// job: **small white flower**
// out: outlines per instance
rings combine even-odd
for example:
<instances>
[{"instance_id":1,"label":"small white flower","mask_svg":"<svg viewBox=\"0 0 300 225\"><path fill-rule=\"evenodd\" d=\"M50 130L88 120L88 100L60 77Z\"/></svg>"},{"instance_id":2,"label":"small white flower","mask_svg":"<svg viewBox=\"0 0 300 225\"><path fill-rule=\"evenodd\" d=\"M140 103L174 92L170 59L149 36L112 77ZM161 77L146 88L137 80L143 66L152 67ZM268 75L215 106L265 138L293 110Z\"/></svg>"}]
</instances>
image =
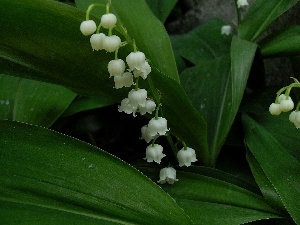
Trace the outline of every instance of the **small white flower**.
<instances>
[{"instance_id":1,"label":"small white flower","mask_svg":"<svg viewBox=\"0 0 300 225\"><path fill-rule=\"evenodd\" d=\"M159 179L158 183L163 184L165 183L172 184L176 181L178 181L178 179L176 179L176 170L174 168L170 167L167 167L160 170L160 181Z\"/></svg>"},{"instance_id":2,"label":"small white flower","mask_svg":"<svg viewBox=\"0 0 300 225\"><path fill-rule=\"evenodd\" d=\"M294 107L294 103L291 98L292 97L288 97L288 99L286 99L286 98L281 101L280 104L280 110L283 112L287 112L293 109Z\"/></svg>"},{"instance_id":3,"label":"small white flower","mask_svg":"<svg viewBox=\"0 0 300 225\"><path fill-rule=\"evenodd\" d=\"M249 5L247 1L248 0L237 0L237 4L238 8L244 7Z\"/></svg>"},{"instance_id":4,"label":"small white flower","mask_svg":"<svg viewBox=\"0 0 300 225\"><path fill-rule=\"evenodd\" d=\"M269 111L271 115L279 115L281 113L280 104L274 103L272 103L269 108Z\"/></svg>"},{"instance_id":5,"label":"small white flower","mask_svg":"<svg viewBox=\"0 0 300 225\"><path fill-rule=\"evenodd\" d=\"M133 71L134 75L136 78L139 77L143 77L141 78L146 79L148 75L151 71L151 67L147 61L145 61L145 62L141 67L140 65L139 69L134 69Z\"/></svg>"},{"instance_id":6,"label":"small white flower","mask_svg":"<svg viewBox=\"0 0 300 225\"><path fill-rule=\"evenodd\" d=\"M187 147L186 149L182 148L179 152L178 150L177 157L179 162L179 166L182 167L184 165L188 167L189 165L190 167L192 162L196 162L197 161L195 151L194 149Z\"/></svg>"},{"instance_id":7,"label":"small white flower","mask_svg":"<svg viewBox=\"0 0 300 225\"><path fill-rule=\"evenodd\" d=\"M129 100L130 99L126 98L121 101L121 105L119 106L118 107L118 111L121 112L126 112L124 113L129 114L133 113L133 115L134 117L137 109L138 108L129 104Z\"/></svg>"},{"instance_id":8,"label":"small white flower","mask_svg":"<svg viewBox=\"0 0 300 225\"><path fill-rule=\"evenodd\" d=\"M158 117L158 119L154 118L152 118L149 122L148 127L148 131L151 136L154 136L158 134L161 135L165 135L166 133L169 129L167 127L167 121L166 119L162 117Z\"/></svg>"},{"instance_id":9,"label":"small white flower","mask_svg":"<svg viewBox=\"0 0 300 225\"><path fill-rule=\"evenodd\" d=\"M110 74L110 76L118 76L122 75L125 71L125 62L121 59L117 59L115 60L111 60L108 64L108 71Z\"/></svg>"},{"instance_id":10,"label":"small white flower","mask_svg":"<svg viewBox=\"0 0 300 225\"><path fill-rule=\"evenodd\" d=\"M121 45L121 40L118 36L114 35L110 36L106 36L103 41L103 48L108 52L114 52L118 47L119 49L120 43Z\"/></svg>"},{"instance_id":11,"label":"small white flower","mask_svg":"<svg viewBox=\"0 0 300 225\"><path fill-rule=\"evenodd\" d=\"M280 104L282 101L283 100L287 99L286 98L285 94L280 94L278 98L278 103Z\"/></svg>"},{"instance_id":12,"label":"small white flower","mask_svg":"<svg viewBox=\"0 0 300 225\"><path fill-rule=\"evenodd\" d=\"M101 26L107 29L114 27L117 21L117 19L115 15L111 13L106 14L102 15L101 20Z\"/></svg>"},{"instance_id":13,"label":"small white flower","mask_svg":"<svg viewBox=\"0 0 300 225\"><path fill-rule=\"evenodd\" d=\"M96 51L104 49L103 48L103 40L105 39L106 35L102 33L97 33L99 34L93 34L90 39L90 42L93 50L97 50Z\"/></svg>"},{"instance_id":14,"label":"small white flower","mask_svg":"<svg viewBox=\"0 0 300 225\"><path fill-rule=\"evenodd\" d=\"M152 100L149 99L148 101L147 99L144 107L140 106L138 107L140 108L138 108L141 115L143 115L147 113L151 113L150 114L154 111L156 107L156 103Z\"/></svg>"},{"instance_id":15,"label":"small white flower","mask_svg":"<svg viewBox=\"0 0 300 225\"><path fill-rule=\"evenodd\" d=\"M148 161L146 162L152 162L154 161L159 164L161 163L161 159L167 155L163 154L163 147L161 145L157 144L152 145L151 143L146 149L146 157L144 159Z\"/></svg>"},{"instance_id":16,"label":"small white flower","mask_svg":"<svg viewBox=\"0 0 300 225\"><path fill-rule=\"evenodd\" d=\"M155 137L151 135L150 134L148 128L148 126L146 125L142 127L141 130L141 137L142 135L141 139L143 139L148 143Z\"/></svg>"},{"instance_id":17,"label":"small white flower","mask_svg":"<svg viewBox=\"0 0 300 225\"><path fill-rule=\"evenodd\" d=\"M135 89L131 90L128 94L129 104L131 104L133 106L137 107L142 106L140 107L145 107L147 96L147 91L144 89L133 90Z\"/></svg>"},{"instance_id":18,"label":"small white flower","mask_svg":"<svg viewBox=\"0 0 300 225\"><path fill-rule=\"evenodd\" d=\"M83 35L88 36L92 34L96 31L97 27L95 22L92 20L85 20L87 21L83 21L80 26L80 31L81 31Z\"/></svg>"},{"instance_id":19,"label":"small white flower","mask_svg":"<svg viewBox=\"0 0 300 225\"><path fill-rule=\"evenodd\" d=\"M145 54L142 52L136 51L138 52L132 52L126 57L126 61L128 65L131 70L138 69L138 70L144 65L145 61Z\"/></svg>"},{"instance_id":20,"label":"small white flower","mask_svg":"<svg viewBox=\"0 0 300 225\"><path fill-rule=\"evenodd\" d=\"M221 27L221 34L224 35L222 34L229 35L232 33L232 27L229 25L225 25Z\"/></svg>"},{"instance_id":21,"label":"small white flower","mask_svg":"<svg viewBox=\"0 0 300 225\"><path fill-rule=\"evenodd\" d=\"M125 73L119 76L114 76L115 88L118 89L124 87L130 87L133 83L133 75L129 72L125 72Z\"/></svg>"},{"instance_id":22,"label":"small white flower","mask_svg":"<svg viewBox=\"0 0 300 225\"><path fill-rule=\"evenodd\" d=\"M300 111L294 111L290 114L289 119L294 124L298 130L299 127L300 129Z\"/></svg>"}]
</instances>

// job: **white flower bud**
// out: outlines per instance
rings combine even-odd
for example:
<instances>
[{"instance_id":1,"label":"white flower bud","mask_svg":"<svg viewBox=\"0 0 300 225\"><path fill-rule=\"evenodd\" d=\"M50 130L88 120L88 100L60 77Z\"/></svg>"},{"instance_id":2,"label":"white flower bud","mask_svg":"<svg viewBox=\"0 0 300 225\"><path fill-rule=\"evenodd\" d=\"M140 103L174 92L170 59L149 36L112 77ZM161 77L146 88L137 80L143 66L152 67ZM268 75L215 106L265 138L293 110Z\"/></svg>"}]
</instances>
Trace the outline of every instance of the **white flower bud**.
<instances>
[{"instance_id":1,"label":"white flower bud","mask_svg":"<svg viewBox=\"0 0 300 225\"><path fill-rule=\"evenodd\" d=\"M165 183L172 184L176 181L178 181L178 179L176 179L176 170L174 168L170 167L167 167L160 170L160 181L159 179L158 183L163 184Z\"/></svg>"},{"instance_id":2,"label":"white flower bud","mask_svg":"<svg viewBox=\"0 0 300 225\"><path fill-rule=\"evenodd\" d=\"M179 162L179 166L182 167L184 165L188 167L189 165L190 167L192 162L196 162L197 161L195 151L194 149L187 147L187 149L182 148L179 152L178 150L177 157Z\"/></svg>"},{"instance_id":3,"label":"white flower bud","mask_svg":"<svg viewBox=\"0 0 300 225\"><path fill-rule=\"evenodd\" d=\"M96 31L97 27L95 22L92 20L85 20L87 21L83 21L80 26L80 31L81 31L83 35L88 36L92 34Z\"/></svg>"},{"instance_id":4,"label":"white flower bud","mask_svg":"<svg viewBox=\"0 0 300 225\"><path fill-rule=\"evenodd\" d=\"M143 107L139 106L139 111L141 115L143 115L147 113L151 113L150 114L155 110L156 106L155 102L152 100L146 100L146 102L145 107Z\"/></svg>"},{"instance_id":5,"label":"white flower bud","mask_svg":"<svg viewBox=\"0 0 300 225\"><path fill-rule=\"evenodd\" d=\"M295 123L295 117L297 113L296 111L292 111L289 116L289 121L293 123Z\"/></svg>"},{"instance_id":6,"label":"white flower bud","mask_svg":"<svg viewBox=\"0 0 300 225\"><path fill-rule=\"evenodd\" d=\"M239 8L244 7L249 5L247 1L248 0L237 0L237 7Z\"/></svg>"},{"instance_id":7,"label":"white flower bud","mask_svg":"<svg viewBox=\"0 0 300 225\"><path fill-rule=\"evenodd\" d=\"M280 102L280 110L283 112L287 112L293 109L294 107L294 103L291 98L290 96L288 99L285 99Z\"/></svg>"},{"instance_id":8,"label":"white flower bud","mask_svg":"<svg viewBox=\"0 0 300 225\"><path fill-rule=\"evenodd\" d=\"M139 69L144 65L145 61L145 54L142 52L136 51L138 52L132 52L126 57L126 61L128 65L131 70L138 69Z\"/></svg>"},{"instance_id":9,"label":"white flower bud","mask_svg":"<svg viewBox=\"0 0 300 225\"><path fill-rule=\"evenodd\" d=\"M151 136L154 136L158 134L161 135L165 135L168 130L167 125L167 120L165 118L159 117L157 118L159 119L152 118L149 122L148 127L148 131Z\"/></svg>"},{"instance_id":10,"label":"white flower bud","mask_svg":"<svg viewBox=\"0 0 300 225\"><path fill-rule=\"evenodd\" d=\"M269 108L269 112L273 115L279 115L281 113L280 104L274 103L272 103Z\"/></svg>"},{"instance_id":11,"label":"white flower bud","mask_svg":"<svg viewBox=\"0 0 300 225\"><path fill-rule=\"evenodd\" d=\"M146 149L146 157L144 159L148 161L146 162L152 162L154 161L159 164L161 163L161 159L167 155L163 154L163 147L161 145L155 144L153 145L149 145Z\"/></svg>"},{"instance_id":12,"label":"white flower bud","mask_svg":"<svg viewBox=\"0 0 300 225\"><path fill-rule=\"evenodd\" d=\"M108 52L113 52L119 47L121 43L121 39L117 36L115 35L111 35L113 36L106 36L103 41L103 48Z\"/></svg>"},{"instance_id":13,"label":"white flower bud","mask_svg":"<svg viewBox=\"0 0 300 225\"><path fill-rule=\"evenodd\" d=\"M121 105L118 107L118 111L121 112L126 112L124 113L129 114L133 113L133 116L135 116L135 113L137 109L138 108L129 104L129 100L130 99L126 98L121 101Z\"/></svg>"},{"instance_id":14,"label":"white flower bud","mask_svg":"<svg viewBox=\"0 0 300 225\"><path fill-rule=\"evenodd\" d=\"M298 130L299 127L300 129L300 111L297 111L296 113L295 111L294 124Z\"/></svg>"},{"instance_id":15,"label":"white flower bud","mask_svg":"<svg viewBox=\"0 0 300 225\"><path fill-rule=\"evenodd\" d=\"M134 69L133 71L134 75L137 79L137 77L143 77L141 78L146 79L148 75L151 71L151 68L148 62L146 60L145 62L141 67L140 65L139 69Z\"/></svg>"},{"instance_id":16,"label":"white flower bud","mask_svg":"<svg viewBox=\"0 0 300 225\"><path fill-rule=\"evenodd\" d=\"M106 35L102 33L97 33L99 34L93 34L90 39L90 42L93 50L97 50L96 51L104 49L103 48L103 40L105 39Z\"/></svg>"},{"instance_id":17,"label":"white flower bud","mask_svg":"<svg viewBox=\"0 0 300 225\"><path fill-rule=\"evenodd\" d=\"M148 129L148 125L147 127L146 125L142 127L141 130L141 137L142 135L141 139L144 139L148 144L154 137L155 136L151 136Z\"/></svg>"},{"instance_id":18,"label":"white flower bud","mask_svg":"<svg viewBox=\"0 0 300 225\"><path fill-rule=\"evenodd\" d=\"M117 59L115 60L111 60L108 64L108 71L110 74L110 76L119 76L123 74L125 70L125 62L121 59Z\"/></svg>"},{"instance_id":19,"label":"white flower bud","mask_svg":"<svg viewBox=\"0 0 300 225\"><path fill-rule=\"evenodd\" d=\"M221 34L224 35L222 34L229 35L232 33L232 27L229 25L225 25L221 27Z\"/></svg>"},{"instance_id":20,"label":"white flower bud","mask_svg":"<svg viewBox=\"0 0 300 225\"><path fill-rule=\"evenodd\" d=\"M137 106L145 107L147 96L147 91L144 89L133 90L135 89L131 90L128 94L129 104L131 104L132 106L139 107Z\"/></svg>"},{"instance_id":21,"label":"white flower bud","mask_svg":"<svg viewBox=\"0 0 300 225\"><path fill-rule=\"evenodd\" d=\"M133 83L133 76L130 72L126 72L122 75L118 76L114 76L115 88L118 89L124 87L130 87Z\"/></svg>"},{"instance_id":22,"label":"white flower bud","mask_svg":"<svg viewBox=\"0 0 300 225\"><path fill-rule=\"evenodd\" d=\"M111 13L106 14L102 15L101 20L101 26L107 29L114 27L117 21L117 19L115 15Z\"/></svg>"},{"instance_id":23,"label":"white flower bud","mask_svg":"<svg viewBox=\"0 0 300 225\"><path fill-rule=\"evenodd\" d=\"M285 94L280 94L278 98L278 103L280 104L282 101L283 100L287 99L286 98Z\"/></svg>"}]
</instances>

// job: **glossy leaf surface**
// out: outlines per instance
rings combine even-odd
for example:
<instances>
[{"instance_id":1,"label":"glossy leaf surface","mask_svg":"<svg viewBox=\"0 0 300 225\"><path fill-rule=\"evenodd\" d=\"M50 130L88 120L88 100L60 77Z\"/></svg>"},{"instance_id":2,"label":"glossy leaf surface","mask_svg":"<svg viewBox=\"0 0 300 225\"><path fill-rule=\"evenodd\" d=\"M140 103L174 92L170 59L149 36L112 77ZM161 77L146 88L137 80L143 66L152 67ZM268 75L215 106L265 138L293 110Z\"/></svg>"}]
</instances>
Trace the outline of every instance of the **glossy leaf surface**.
<instances>
[{"instance_id":1,"label":"glossy leaf surface","mask_svg":"<svg viewBox=\"0 0 300 225\"><path fill-rule=\"evenodd\" d=\"M85 143L47 129L15 122L0 121L0 151L1 156L0 161L2 168L0 172L0 193L2 219L9 222L5 224L21 224L26 213L26 220L33 224L40 224L40 220L44 219L53 225L57 221L63 221L68 225L76 218L82 220L82 224L89 224L98 222L98 224L162 224L166 223L177 224L191 224L190 220L174 200L150 180L138 171L122 161L100 150ZM12 210L20 211L20 214L13 214ZM5 209L7 205L14 208Z\"/></svg>"},{"instance_id":2,"label":"glossy leaf surface","mask_svg":"<svg viewBox=\"0 0 300 225\"><path fill-rule=\"evenodd\" d=\"M177 178L180 180L173 185L162 185L160 186L170 194L185 211L188 214L195 224L207 224L214 225L221 224L230 225L246 223L252 221L270 218L279 218L280 216L277 211L271 208L260 195L254 193L244 188L247 184L240 182L243 186L238 186L236 182L230 182L230 180L237 180L232 175L213 169L204 167L200 168L195 167L191 167L187 169L190 171L196 170L193 172L186 172L177 170ZM155 179L155 174L157 174L158 170L154 168L150 169L149 167L136 167L146 174Z\"/></svg>"},{"instance_id":3,"label":"glossy leaf surface","mask_svg":"<svg viewBox=\"0 0 300 225\"><path fill-rule=\"evenodd\" d=\"M171 12L177 2L177 0L146 0L146 1L148 5L152 11L161 22L164 23L167 18Z\"/></svg>"},{"instance_id":4,"label":"glossy leaf surface","mask_svg":"<svg viewBox=\"0 0 300 225\"><path fill-rule=\"evenodd\" d=\"M300 203L299 194L300 179L299 175L300 167L300 162L283 147L270 133L270 132L246 114L243 114L243 121L245 125L246 137L246 143L255 158L263 171L274 187L281 199L283 204L293 219L298 224L300 221L299 213Z\"/></svg>"},{"instance_id":5,"label":"glossy leaf surface","mask_svg":"<svg viewBox=\"0 0 300 225\"><path fill-rule=\"evenodd\" d=\"M255 41L268 27L271 23L288 10L296 4L300 0L256 0L250 7L242 22L238 25L238 35L241 39L245 39L251 41Z\"/></svg>"},{"instance_id":6,"label":"glossy leaf surface","mask_svg":"<svg viewBox=\"0 0 300 225\"><path fill-rule=\"evenodd\" d=\"M0 118L5 119L33 124L48 127L62 114L76 96L76 94L69 90L61 86L37 81L20 78L2 74L0 77Z\"/></svg>"}]
</instances>

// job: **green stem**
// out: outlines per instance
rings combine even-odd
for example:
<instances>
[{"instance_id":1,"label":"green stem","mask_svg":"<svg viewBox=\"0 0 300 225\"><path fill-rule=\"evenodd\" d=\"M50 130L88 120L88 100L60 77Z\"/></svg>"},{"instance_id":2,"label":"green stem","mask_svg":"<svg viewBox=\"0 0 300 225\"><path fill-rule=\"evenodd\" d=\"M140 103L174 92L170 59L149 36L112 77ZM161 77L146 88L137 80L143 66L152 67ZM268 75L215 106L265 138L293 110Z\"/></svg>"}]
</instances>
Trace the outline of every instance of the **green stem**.
<instances>
[{"instance_id":1,"label":"green stem","mask_svg":"<svg viewBox=\"0 0 300 225\"><path fill-rule=\"evenodd\" d=\"M101 6L102 7L106 5L104 4L99 3L95 3L90 5L89 6L86 12L86 20L89 20L89 17L90 13L94 7Z\"/></svg>"},{"instance_id":2,"label":"green stem","mask_svg":"<svg viewBox=\"0 0 300 225\"><path fill-rule=\"evenodd\" d=\"M238 22L237 20L237 25L239 25L241 21L241 14L240 9L239 9L237 4L237 0L234 0L235 4L235 5L237 16Z\"/></svg>"},{"instance_id":3,"label":"green stem","mask_svg":"<svg viewBox=\"0 0 300 225\"><path fill-rule=\"evenodd\" d=\"M168 133L167 136L166 136L170 146L175 156L176 156L176 155L178 152L178 150L171 137Z\"/></svg>"}]
</instances>

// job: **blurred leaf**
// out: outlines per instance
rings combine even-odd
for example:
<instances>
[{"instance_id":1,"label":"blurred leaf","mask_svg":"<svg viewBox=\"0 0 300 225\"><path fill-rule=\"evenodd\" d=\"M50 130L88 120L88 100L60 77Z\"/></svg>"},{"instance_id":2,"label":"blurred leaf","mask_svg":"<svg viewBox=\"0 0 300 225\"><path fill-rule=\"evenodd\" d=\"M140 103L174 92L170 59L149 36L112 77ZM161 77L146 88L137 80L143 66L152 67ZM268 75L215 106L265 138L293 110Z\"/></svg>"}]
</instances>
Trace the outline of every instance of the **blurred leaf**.
<instances>
[{"instance_id":1,"label":"blurred leaf","mask_svg":"<svg viewBox=\"0 0 300 225\"><path fill-rule=\"evenodd\" d=\"M269 206L261 196L254 193L235 184L230 182L230 180L234 181L233 176L210 168L202 168L196 173L177 171L177 178L180 180L173 185L161 185L162 188L175 199L177 203L181 206L194 222L194 224L206 224L213 225L218 224L231 225L244 223L256 220L272 218L279 218L280 216L277 211L276 211ZM136 167L148 175L157 174L159 168L140 167ZM193 166L190 170L194 170ZM243 184L244 186L248 184Z\"/></svg>"},{"instance_id":2,"label":"blurred leaf","mask_svg":"<svg viewBox=\"0 0 300 225\"><path fill-rule=\"evenodd\" d=\"M284 31L279 33L273 37L270 38L264 41L260 44L261 48L261 51L264 57L282 56L289 55L287 56L296 55L300 55L300 26L293 26L291 27L290 27Z\"/></svg>"},{"instance_id":3,"label":"blurred leaf","mask_svg":"<svg viewBox=\"0 0 300 225\"><path fill-rule=\"evenodd\" d=\"M77 94L61 86L27 79L14 77L2 74L0 74L0 118L5 119L29 123L47 127L51 126L70 104Z\"/></svg>"},{"instance_id":4,"label":"blurred leaf","mask_svg":"<svg viewBox=\"0 0 300 225\"><path fill-rule=\"evenodd\" d=\"M146 0L146 1L148 5L152 11L161 22L164 23L167 18L176 4L177 2L177 0Z\"/></svg>"},{"instance_id":5,"label":"blurred leaf","mask_svg":"<svg viewBox=\"0 0 300 225\"><path fill-rule=\"evenodd\" d=\"M206 120L208 131L208 135L209 151L206 157L211 159L210 165L214 165L216 159L234 120L240 104L244 91L256 49L256 45L252 43L237 38L233 38L231 46L231 61L228 54L218 58L206 61L205 66L201 64L185 70L180 74L181 78L182 84L186 91L194 106Z\"/></svg>"},{"instance_id":6,"label":"blurred leaf","mask_svg":"<svg viewBox=\"0 0 300 225\"><path fill-rule=\"evenodd\" d=\"M266 29L269 25L281 15L294 6L299 0L274 0L270 1L262 0L256 0L250 7L242 22L238 25L238 36L242 39L251 41L255 41Z\"/></svg>"},{"instance_id":7,"label":"blurred leaf","mask_svg":"<svg viewBox=\"0 0 300 225\"><path fill-rule=\"evenodd\" d=\"M267 130L246 114L243 114L243 122L245 126L246 138L246 143L256 160L267 177L274 187L281 199L283 204L297 225L300 223L300 216L299 212L300 204L300 178L299 174L300 168L300 162L285 149ZM285 138L285 136L281 136L280 139Z\"/></svg>"},{"instance_id":8,"label":"blurred leaf","mask_svg":"<svg viewBox=\"0 0 300 225\"><path fill-rule=\"evenodd\" d=\"M128 88L118 90L113 88L113 80L108 78L107 63L114 58L114 53L109 53L92 51L88 38L82 35L79 30L79 25L85 17L85 13L73 7L52 1L26 0L21 2L4 0L1 3L0 12L3 18L0 22L1 29L4 31L0 33L0 72L60 84L73 90L80 95L97 97L114 102L120 101L127 96ZM135 38L138 48L144 52L149 59L152 67L152 72L147 81L140 80L140 87L147 87L150 97L157 97L157 88L162 96L161 102L164 116L168 119L168 124L172 133L176 135L197 151L200 156L206 155L202 152L207 150L207 139L206 126L204 120L192 106L178 80L177 71L168 36L162 25L154 16L144 1L138 0L118 1L114 0L112 10L116 13L119 20L126 28L130 36ZM131 50L127 46L119 50L119 57L124 58ZM203 157L202 162L207 165L210 159ZM88 5L90 1L83 1L82 5Z\"/></svg>"},{"instance_id":9,"label":"blurred leaf","mask_svg":"<svg viewBox=\"0 0 300 225\"><path fill-rule=\"evenodd\" d=\"M228 54L230 50L231 36L221 35L221 27L226 24L221 20L215 19L209 21L186 34L181 35L177 35L171 36L171 40L174 51L178 54L195 64L204 64L208 60L210 60L218 58Z\"/></svg>"},{"instance_id":10,"label":"blurred leaf","mask_svg":"<svg viewBox=\"0 0 300 225\"><path fill-rule=\"evenodd\" d=\"M110 100L104 98L88 97L83 96L79 96L78 98L73 101L65 111L62 116L68 116L84 111L93 109L100 108L111 105L115 103Z\"/></svg>"},{"instance_id":11,"label":"blurred leaf","mask_svg":"<svg viewBox=\"0 0 300 225\"><path fill-rule=\"evenodd\" d=\"M2 215L1 220L9 222L5 224L22 224L23 217L26 213L26 220L33 224L41 224L41 219L45 220L45 224L55 224L55 219L70 224L76 217L84 224L89 224L97 222L101 224L191 224L190 220L180 207L176 204L174 200L150 180L135 169L122 161L100 150L85 143L66 136L43 128L10 121L1 121L0 132L0 161L2 168L0 172L0 199L2 203L0 212L8 212ZM20 214L12 214L13 210L20 211ZM15 207L8 211L5 206ZM42 213L37 215L37 211Z\"/></svg>"}]
</instances>

